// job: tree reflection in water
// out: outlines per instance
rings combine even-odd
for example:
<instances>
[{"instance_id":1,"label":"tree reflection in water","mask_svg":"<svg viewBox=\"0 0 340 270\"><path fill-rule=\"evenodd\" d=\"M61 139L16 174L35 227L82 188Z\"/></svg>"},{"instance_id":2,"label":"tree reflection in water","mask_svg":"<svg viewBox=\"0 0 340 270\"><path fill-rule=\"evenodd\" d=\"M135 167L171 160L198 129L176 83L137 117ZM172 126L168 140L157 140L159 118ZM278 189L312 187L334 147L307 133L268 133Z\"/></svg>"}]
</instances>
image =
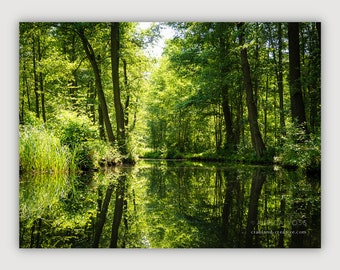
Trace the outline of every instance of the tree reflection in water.
<instances>
[{"instance_id":1,"label":"tree reflection in water","mask_svg":"<svg viewBox=\"0 0 340 270\"><path fill-rule=\"evenodd\" d=\"M264 247L268 248L311 247L320 247L320 179L309 178L301 172L280 169L273 171L273 167L183 162L157 161L141 161L135 166L95 173L90 180L84 181L83 177L56 179L49 177L31 177L21 176L20 189L20 248L63 248L67 247L96 248L217 248Z\"/></svg>"}]
</instances>

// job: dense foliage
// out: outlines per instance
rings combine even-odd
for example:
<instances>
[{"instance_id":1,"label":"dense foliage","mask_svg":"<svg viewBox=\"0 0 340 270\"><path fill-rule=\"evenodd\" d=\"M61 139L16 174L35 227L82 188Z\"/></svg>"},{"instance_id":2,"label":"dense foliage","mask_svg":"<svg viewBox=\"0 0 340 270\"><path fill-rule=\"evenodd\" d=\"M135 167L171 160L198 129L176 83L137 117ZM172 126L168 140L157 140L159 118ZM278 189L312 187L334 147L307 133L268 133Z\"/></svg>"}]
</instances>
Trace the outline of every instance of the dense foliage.
<instances>
[{"instance_id":1,"label":"dense foliage","mask_svg":"<svg viewBox=\"0 0 340 270\"><path fill-rule=\"evenodd\" d=\"M147 157L213 159L243 162L280 162L284 165L315 169L320 168L321 99L320 23L159 23L151 24L150 28L142 30L137 23L20 23L20 128L22 143L25 136L43 136L58 139L61 147L67 147L80 168L92 168L93 147L102 144L93 142L103 141L112 147L111 152L120 153L122 162L133 162L136 156ZM161 59L150 56L145 49L158 39L160 28L173 28L174 36L168 39ZM304 134L300 139L296 134ZM36 134L41 129L41 135Z\"/></svg>"},{"instance_id":2,"label":"dense foliage","mask_svg":"<svg viewBox=\"0 0 340 270\"><path fill-rule=\"evenodd\" d=\"M316 22L286 23L256 23L190 22L152 23L145 29L137 22L92 23L21 22L19 26L19 76L20 234L20 247L306 247L320 247L320 187L318 182L321 166L321 24ZM194 161L224 161L218 165L194 163L188 162L175 169L163 159L147 166L140 161L138 166L121 166L128 163L135 164L139 157L170 159L190 159ZM305 231L309 236L251 235L253 230L276 230ZM158 57L149 52L150 47L156 46L163 29L172 29L173 36L167 37L162 55ZM307 226L299 228L295 222L303 219ZM258 163L276 165L265 169ZM242 164L235 163L257 164L244 169Z\"/></svg>"}]
</instances>

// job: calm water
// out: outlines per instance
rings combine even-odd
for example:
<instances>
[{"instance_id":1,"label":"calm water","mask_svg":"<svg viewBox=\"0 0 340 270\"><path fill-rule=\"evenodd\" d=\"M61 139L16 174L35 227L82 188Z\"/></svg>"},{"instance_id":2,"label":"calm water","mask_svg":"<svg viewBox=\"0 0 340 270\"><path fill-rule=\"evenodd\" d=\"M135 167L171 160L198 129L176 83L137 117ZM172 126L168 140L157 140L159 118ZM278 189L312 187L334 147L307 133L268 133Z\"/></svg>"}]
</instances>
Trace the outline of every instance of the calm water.
<instances>
[{"instance_id":1,"label":"calm water","mask_svg":"<svg viewBox=\"0 0 340 270\"><path fill-rule=\"evenodd\" d=\"M108 247L129 248L231 248L254 247L270 248L289 247L321 247L321 217L320 179L306 176L301 173L273 167L233 165L218 163L198 163L179 161L159 161L145 160L132 167L124 167L71 177L54 177L22 175L20 181L20 248L61 248L72 247L77 248Z\"/></svg>"}]
</instances>

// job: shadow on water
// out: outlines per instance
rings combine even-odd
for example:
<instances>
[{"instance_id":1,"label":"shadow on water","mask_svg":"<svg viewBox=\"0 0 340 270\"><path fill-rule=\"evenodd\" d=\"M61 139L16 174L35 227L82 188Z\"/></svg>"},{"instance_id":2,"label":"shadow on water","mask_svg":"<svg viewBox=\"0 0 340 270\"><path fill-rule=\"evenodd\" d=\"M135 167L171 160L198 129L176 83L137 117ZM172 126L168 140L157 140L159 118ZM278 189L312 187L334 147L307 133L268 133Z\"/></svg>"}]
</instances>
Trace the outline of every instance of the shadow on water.
<instances>
[{"instance_id":1,"label":"shadow on water","mask_svg":"<svg viewBox=\"0 0 340 270\"><path fill-rule=\"evenodd\" d=\"M320 178L313 179L300 172L267 167L205 163L158 161L142 161L131 167L122 167L90 174L67 177L37 176L22 175L20 181L20 247L25 248L158 248L283 248L320 247L321 240L320 229Z\"/></svg>"}]
</instances>

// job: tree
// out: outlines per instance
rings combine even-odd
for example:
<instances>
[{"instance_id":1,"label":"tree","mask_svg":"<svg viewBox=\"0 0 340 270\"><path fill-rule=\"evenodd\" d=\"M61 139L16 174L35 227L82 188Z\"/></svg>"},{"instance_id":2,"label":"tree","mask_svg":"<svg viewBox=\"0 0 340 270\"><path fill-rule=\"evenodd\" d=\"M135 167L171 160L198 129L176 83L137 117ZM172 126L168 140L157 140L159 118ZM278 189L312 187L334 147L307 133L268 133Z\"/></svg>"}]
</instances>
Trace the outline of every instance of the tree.
<instances>
[{"instance_id":1,"label":"tree","mask_svg":"<svg viewBox=\"0 0 340 270\"><path fill-rule=\"evenodd\" d=\"M122 154L126 154L127 150L125 134L125 127L124 114L123 107L121 101L120 89L119 78L119 63L120 31L120 23L114 21L111 25L111 56L112 74L112 78L114 97L114 103L116 115L117 132L117 136L118 144L122 153Z\"/></svg>"},{"instance_id":2,"label":"tree","mask_svg":"<svg viewBox=\"0 0 340 270\"><path fill-rule=\"evenodd\" d=\"M36 54L37 54L36 51L37 43L36 41L37 37L33 36L32 49L33 70L34 78L34 84L35 102L35 107L36 117L38 118L40 117L39 100L40 95L39 94L38 84L39 82L37 71L37 67L36 60L37 59Z\"/></svg>"},{"instance_id":3,"label":"tree","mask_svg":"<svg viewBox=\"0 0 340 270\"><path fill-rule=\"evenodd\" d=\"M237 28L236 23L216 22L191 22L167 23L175 33L174 38L167 40L162 59L155 59L142 50L158 36L157 30L166 24L156 23L147 30L139 30L138 23L130 22L108 23L20 23L20 124L33 123L36 115L48 125L53 122L58 111L65 110L90 117L93 123L99 123L99 138L117 144L124 155L131 151L128 146L145 153L149 147L162 156L177 157L193 154L227 156L234 160L238 155L245 159L249 148L253 148L257 156L261 157L266 149L276 148L278 140L281 148L285 147L281 139L292 133L286 127L289 108L298 124L304 122L310 132L318 136L321 119L321 93L320 72L321 30L320 23L298 23L299 29L288 32L287 23L240 23ZM303 105L305 118L300 111Z\"/></svg>"},{"instance_id":4,"label":"tree","mask_svg":"<svg viewBox=\"0 0 340 270\"><path fill-rule=\"evenodd\" d=\"M300 61L300 55L299 32L299 23L288 23L288 29L289 51L289 82L290 90L291 108L292 118L293 122L301 126L306 130L307 128L306 123L305 108L302 93L301 84Z\"/></svg>"},{"instance_id":5,"label":"tree","mask_svg":"<svg viewBox=\"0 0 340 270\"><path fill-rule=\"evenodd\" d=\"M246 102L248 110L248 119L250 128L252 143L258 157L261 157L264 153L265 149L265 145L262 139L258 124L257 113L257 108L254 99L253 89L247 53L247 49L244 43L244 23L238 23L237 25L239 32L239 43L241 47L241 58L242 68L244 79L246 90Z\"/></svg>"},{"instance_id":6,"label":"tree","mask_svg":"<svg viewBox=\"0 0 340 270\"><path fill-rule=\"evenodd\" d=\"M234 132L233 127L232 115L229 103L229 87L228 82L226 78L228 74L231 70L231 63L226 60L230 58L229 52L228 35L227 30L228 32L228 23L217 23L217 31L219 38L220 63L220 84L222 96L222 105L224 118L226 129L226 146L229 148L234 148L236 144L236 140Z\"/></svg>"},{"instance_id":7,"label":"tree","mask_svg":"<svg viewBox=\"0 0 340 270\"><path fill-rule=\"evenodd\" d=\"M102 112L103 120L105 124L106 129L109 141L112 143L116 142L115 141L115 137L113 133L106 102L101 80L100 73L94 51L91 45L85 35L85 30L83 26L81 25L76 25L79 26L75 28L76 32L79 36L82 42L83 46L84 49L88 59L90 61L94 74L95 78L95 82L98 93L98 97L100 102Z\"/></svg>"},{"instance_id":8,"label":"tree","mask_svg":"<svg viewBox=\"0 0 340 270\"><path fill-rule=\"evenodd\" d=\"M275 74L277 83L279 98L279 109L280 127L280 131L281 135L285 135L285 124L284 103L284 99L283 70L283 43L282 39L283 35L282 30L282 23L278 22L280 23L271 24L267 24L269 35L269 41L271 45L273 50L272 49L273 60L275 64ZM277 27L277 49L276 46L275 41L275 37L273 37L273 32L275 35L275 31L276 26ZM272 28L275 30L272 32ZM276 57L278 54L278 58ZM273 25L274 27L271 27ZM275 52L277 51L278 53Z\"/></svg>"}]
</instances>

